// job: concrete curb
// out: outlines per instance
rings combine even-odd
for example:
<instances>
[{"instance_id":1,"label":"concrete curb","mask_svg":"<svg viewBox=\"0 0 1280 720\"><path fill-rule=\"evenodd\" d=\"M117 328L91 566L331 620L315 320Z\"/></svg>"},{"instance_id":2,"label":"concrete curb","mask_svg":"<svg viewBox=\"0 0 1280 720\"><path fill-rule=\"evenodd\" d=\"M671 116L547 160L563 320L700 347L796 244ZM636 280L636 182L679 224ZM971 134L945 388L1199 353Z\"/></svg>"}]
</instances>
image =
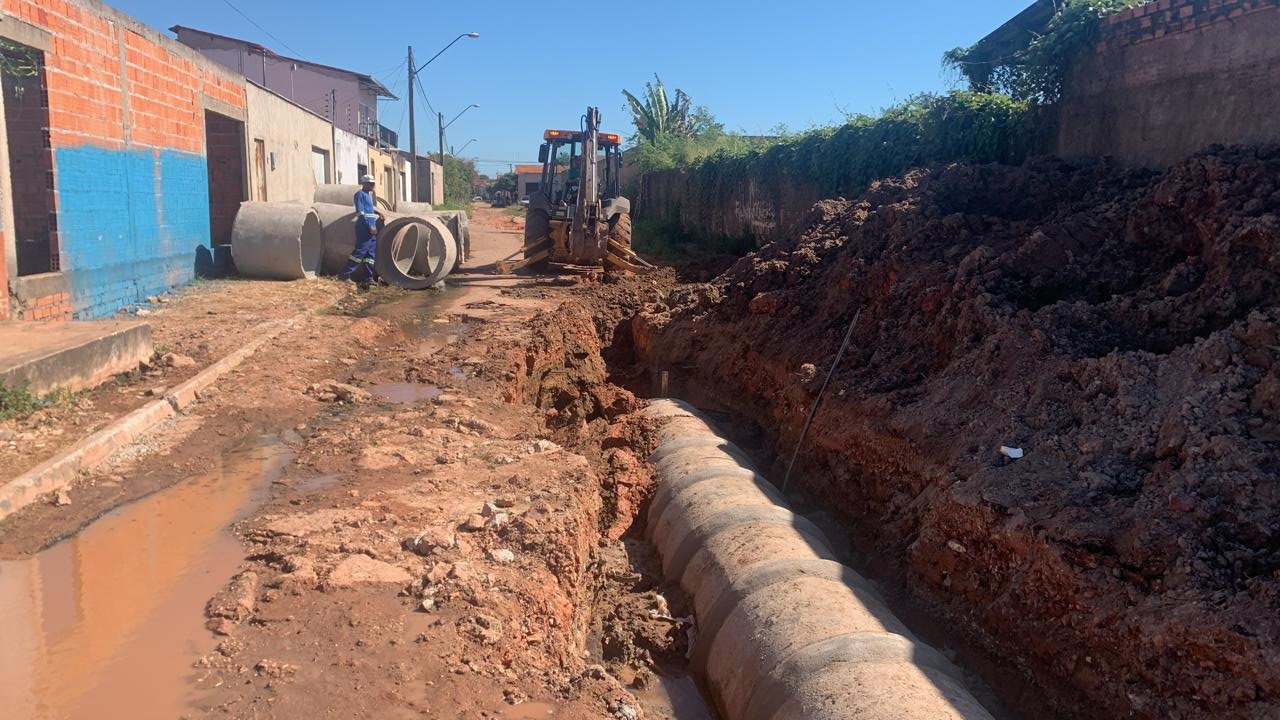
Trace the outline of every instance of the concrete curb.
<instances>
[{"instance_id":1,"label":"concrete curb","mask_svg":"<svg viewBox=\"0 0 1280 720\"><path fill-rule=\"evenodd\" d=\"M162 399L150 402L113 422L65 451L0 486L0 520L37 501L43 496L69 486L82 472L90 470L159 424L192 405L198 398L200 392L212 385L256 352L264 345L335 302L330 300L289 318L265 323L257 327L258 338L217 361L173 389Z\"/></svg>"}]
</instances>

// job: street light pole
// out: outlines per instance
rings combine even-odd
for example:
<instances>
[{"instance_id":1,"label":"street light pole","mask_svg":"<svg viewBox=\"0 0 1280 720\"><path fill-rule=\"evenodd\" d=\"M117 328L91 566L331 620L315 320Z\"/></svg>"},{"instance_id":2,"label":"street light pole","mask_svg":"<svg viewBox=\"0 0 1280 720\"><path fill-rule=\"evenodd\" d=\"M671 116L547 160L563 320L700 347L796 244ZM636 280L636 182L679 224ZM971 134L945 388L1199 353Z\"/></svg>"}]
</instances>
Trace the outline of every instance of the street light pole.
<instances>
[{"instance_id":1,"label":"street light pole","mask_svg":"<svg viewBox=\"0 0 1280 720\"><path fill-rule=\"evenodd\" d=\"M417 190L419 186L417 174L416 131L415 115L414 108L416 95L414 85L417 74L424 68L464 37L472 39L478 38L479 34L475 32L467 32L460 35L420 66L415 66L412 46L408 46L407 69L407 74L409 97L409 105L411 172L413 176L412 185L415 189L415 194L421 197ZM441 155L441 164L443 168L443 149ZM264 57L264 78L265 76L265 55ZM441 130L441 138L443 138L443 130Z\"/></svg>"}]
</instances>

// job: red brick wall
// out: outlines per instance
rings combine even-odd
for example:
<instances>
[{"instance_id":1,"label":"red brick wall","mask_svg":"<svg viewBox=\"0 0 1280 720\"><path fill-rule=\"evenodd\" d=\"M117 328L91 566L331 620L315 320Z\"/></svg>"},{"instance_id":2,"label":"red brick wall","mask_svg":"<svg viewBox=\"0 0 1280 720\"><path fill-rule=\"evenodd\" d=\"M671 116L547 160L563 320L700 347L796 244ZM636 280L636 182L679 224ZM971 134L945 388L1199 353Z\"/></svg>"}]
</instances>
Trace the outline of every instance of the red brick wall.
<instances>
[{"instance_id":1,"label":"red brick wall","mask_svg":"<svg viewBox=\"0 0 1280 720\"><path fill-rule=\"evenodd\" d=\"M50 233L72 296L17 297L24 319L67 317L67 302L76 317L99 317L190 278L194 247L209 242L209 211L204 162L206 135L203 95L238 110L247 107L243 79L203 58L190 49L103 4L86 0L0 0L5 12L50 33L50 49L45 53L49 143L53 153L56 226ZM123 196L148 189L153 172L157 194L134 203Z\"/></svg>"},{"instance_id":2,"label":"red brick wall","mask_svg":"<svg viewBox=\"0 0 1280 720\"><path fill-rule=\"evenodd\" d=\"M66 321L71 319L73 311L72 296L68 291L26 300L16 309L16 315L14 319L21 320L46 321Z\"/></svg>"},{"instance_id":3,"label":"red brick wall","mask_svg":"<svg viewBox=\"0 0 1280 720\"><path fill-rule=\"evenodd\" d=\"M1165 168L1211 145L1280 143L1280 125L1268 110L1280 106L1280 0L1157 0L1105 18L1096 52L1085 53L1073 66L1058 112L1057 152L1066 157L1111 157L1125 165Z\"/></svg>"},{"instance_id":4,"label":"red brick wall","mask_svg":"<svg viewBox=\"0 0 1280 720\"><path fill-rule=\"evenodd\" d=\"M1254 12L1280 6L1280 0L1156 0L1107 17L1100 40L1096 49L1102 53L1180 33L1189 32L1215 24L1239 18Z\"/></svg>"}]
</instances>

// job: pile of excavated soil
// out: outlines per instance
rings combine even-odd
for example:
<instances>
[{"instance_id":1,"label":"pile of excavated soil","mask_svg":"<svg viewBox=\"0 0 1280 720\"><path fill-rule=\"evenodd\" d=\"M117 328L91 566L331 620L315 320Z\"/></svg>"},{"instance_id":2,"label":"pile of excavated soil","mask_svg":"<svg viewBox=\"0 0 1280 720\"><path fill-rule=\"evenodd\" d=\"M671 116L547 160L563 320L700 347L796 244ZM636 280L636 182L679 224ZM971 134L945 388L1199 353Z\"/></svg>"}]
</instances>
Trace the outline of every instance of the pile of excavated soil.
<instances>
[{"instance_id":1,"label":"pile of excavated soil","mask_svg":"<svg viewBox=\"0 0 1280 720\"><path fill-rule=\"evenodd\" d=\"M821 203L806 234L747 256L709 284L677 287L633 324L636 353L650 367L669 368L686 397L760 422L784 462L853 316L862 313L805 444L794 484L813 499L843 512L859 545L876 550L870 563L902 583L917 604L991 664L1013 707L1034 707L1036 717L1259 718L1280 716L1280 299L1280 147L1215 149L1159 175L1041 160L1023 167L955 165L918 170L873 185L862 198ZM1020 460L1001 454L1002 445L1023 450Z\"/></svg>"}]
</instances>

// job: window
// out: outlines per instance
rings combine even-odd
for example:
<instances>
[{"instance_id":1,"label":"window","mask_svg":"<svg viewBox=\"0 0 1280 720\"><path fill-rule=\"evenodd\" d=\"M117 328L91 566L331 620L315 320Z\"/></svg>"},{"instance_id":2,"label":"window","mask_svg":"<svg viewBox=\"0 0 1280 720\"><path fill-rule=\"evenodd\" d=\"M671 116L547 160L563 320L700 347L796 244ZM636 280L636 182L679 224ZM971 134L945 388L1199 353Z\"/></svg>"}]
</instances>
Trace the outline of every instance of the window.
<instances>
[{"instance_id":1,"label":"window","mask_svg":"<svg viewBox=\"0 0 1280 720\"><path fill-rule=\"evenodd\" d=\"M408 201L407 182L407 176L405 172L400 172L401 201Z\"/></svg>"}]
</instances>

